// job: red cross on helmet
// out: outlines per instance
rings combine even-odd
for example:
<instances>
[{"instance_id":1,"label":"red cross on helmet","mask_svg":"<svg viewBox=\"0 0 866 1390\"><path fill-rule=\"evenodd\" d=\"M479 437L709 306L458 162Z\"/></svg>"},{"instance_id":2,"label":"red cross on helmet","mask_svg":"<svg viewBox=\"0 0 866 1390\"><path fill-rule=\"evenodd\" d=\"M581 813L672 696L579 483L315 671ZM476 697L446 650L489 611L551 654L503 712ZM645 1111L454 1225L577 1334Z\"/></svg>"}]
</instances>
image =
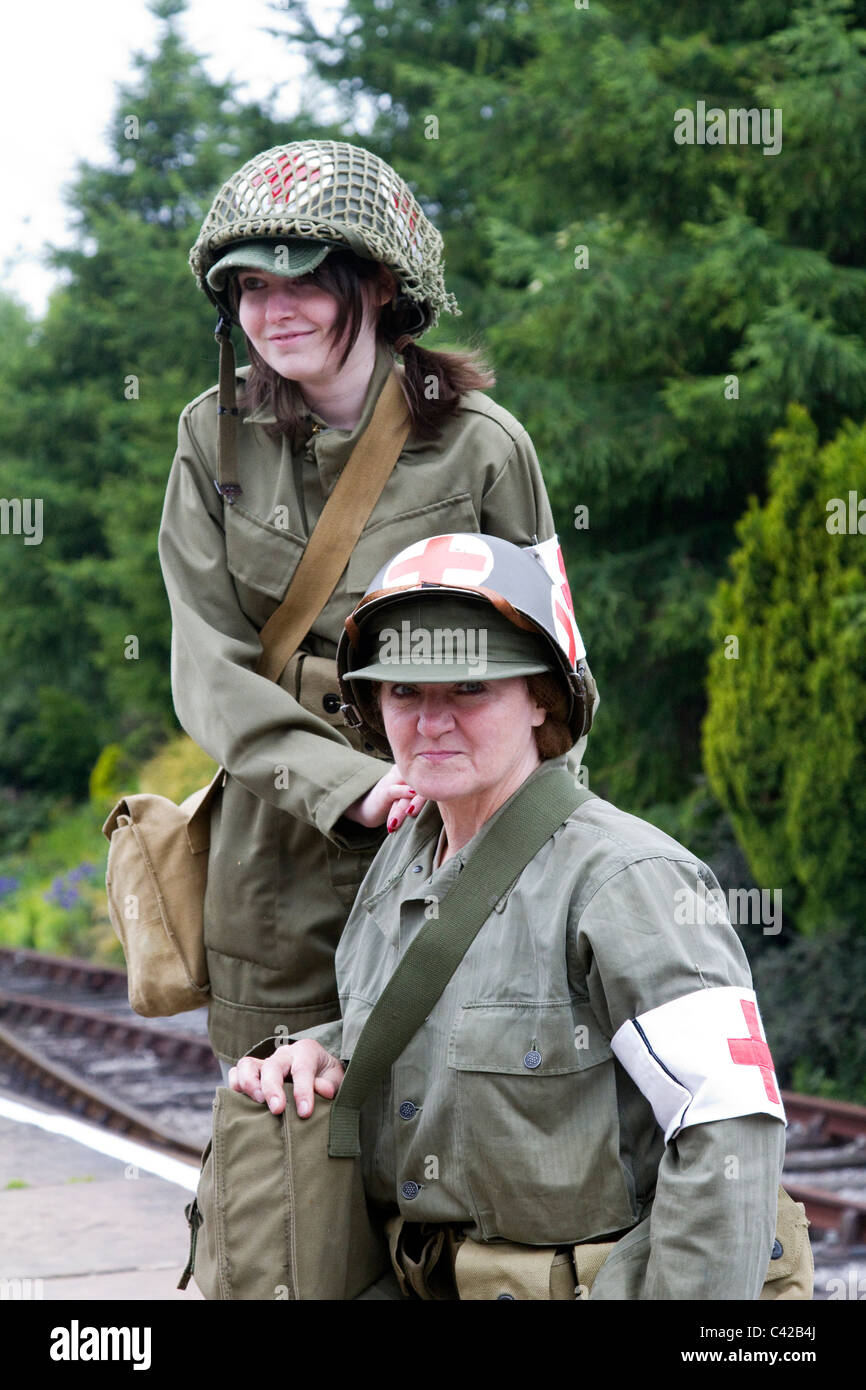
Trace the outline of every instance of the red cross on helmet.
<instances>
[{"instance_id":1,"label":"red cross on helmet","mask_svg":"<svg viewBox=\"0 0 866 1390\"><path fill-rule=\"evenodd\" d=\"M225 319L234 316L218 269L240 265L236 252L270 248L270 269L286 263L272 257L276 247L314 261L341 247L387 266L397 279L400 293L415 307L415 325L409 330L415 337L436 324L442 311L460 314L456 299L445 287L442 236L424 213L410 189L391 166L366 149L343 141L299 140L253 155L220 189L190 252L190 265L202 290L212 299Z\"/></svg>"},{"instance_id":2,"label":"red cross on helmet","mask_svg":"<svg viewBox=\"0 0 866 1390\"><path fill-rule=\"evenodd\" d=\"M387 609L387 622L395 605L417 608L435 601L443 610L443 621L449 621L449 611L442 601L452 597L465 615L467 598L472 609L480 603L492 605L513 628L535 640L525 644L527 656L521 659L519 643L512 654L514 675L550 669L561 677L568 694L568 724L575 742L590 729L596 691L575 617L558 538L523 548L497 537L479 533L452 533L425 538L406 547L384 564L345 623L337 650L337 669L347 722L363 730L364 736L383 752L391 752L385 738L370 722L369 680L388 678L371 653L381 624L376 615ZM436 675L419 673L415 679L468 679L461 665L450 666L446 658ZM496 679L511 673L509 667L493 667L485 678Z\"/></svg>"}]
</instances>

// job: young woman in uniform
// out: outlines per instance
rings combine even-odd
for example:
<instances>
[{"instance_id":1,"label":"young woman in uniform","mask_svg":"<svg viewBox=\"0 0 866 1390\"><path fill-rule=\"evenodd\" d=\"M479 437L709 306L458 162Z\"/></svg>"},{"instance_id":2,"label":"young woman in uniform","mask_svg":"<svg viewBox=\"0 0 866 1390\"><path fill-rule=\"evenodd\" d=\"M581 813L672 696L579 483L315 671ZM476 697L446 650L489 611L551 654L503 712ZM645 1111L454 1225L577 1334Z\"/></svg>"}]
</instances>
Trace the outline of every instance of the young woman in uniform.
<instances>
[{"instance_id":1,"label":"young woman in uniform","mask_svg":"<svg viewBox=\"0 0 866 1390\"><path fill-rule=\"evenodd\" d=\"M387 1227L399 1292L378 1297L465 1298L757 1299L782 1245L774 1237L785 1118L742 947L727 918L699 912L699 887L721 895L711 871L668 835L596 797L589 797L564 819L498 898L424 1021L360 1106L360 1150L365 1192ZM523 549L479 534L442 537L400 553L378 573L348 622L337 656L346 707L427 802L378 852L335 956L343 1020L314 1029L264 1059L242 1058L229 1084L281 1114L289 1075L299 1116L311 1115L319 1097L335 1097L331 1134L347 1060L349 1079L371 1011L437 905L445 915L449 893L500 831L500 817L539 780L549 801L569 750L588 731L592 707L585 656L565 585L553 583L544 546ZM460 632L463 649L454 648L435 659L437 634ZM805 1240L805 1217L793 1216L797 1241ZM447 547L452 566L444 581L438 566ZM369 1044L358 1075L370 1073Z\"/></svg>"},{"instance_id":2,"label":"young woman in uniform","mask_svg":"<svg viewBox=\"0 0 866 1390\"><path fill-rule=\"evenodd\" d=\"M423 351L416 341L444 310L460 312L444 284L441 238L397 173L364 149L340 142L304 141L266 151L249 161L219 192L190 256L195 276L221 313L221 381L238 382L240 409L234 426L238 477L225 480L219 464L219 408L232 429L231 406L211 388L183 410L158 547L172 614L172 687L179 723L228 773L212 809L204 937L211 985L210 1038L225 1067L268 1033L296 1031L338 1016L332 956L358 886L383 836L423 803L386 756L344 726L333 662L343 618L385 558L402 545L440 531L481 529L523 544L553 536L553 521L534 448L523 426L482 392L494 380L470 354ZM321 511L395 368L395 353L403 356L402 388L412 420L408 439L333 592L277 683L256 674L260 631L283 597ZM251 367L234 374L227 328L235 320L244 331Z\"/></svg>"}]
</instances>

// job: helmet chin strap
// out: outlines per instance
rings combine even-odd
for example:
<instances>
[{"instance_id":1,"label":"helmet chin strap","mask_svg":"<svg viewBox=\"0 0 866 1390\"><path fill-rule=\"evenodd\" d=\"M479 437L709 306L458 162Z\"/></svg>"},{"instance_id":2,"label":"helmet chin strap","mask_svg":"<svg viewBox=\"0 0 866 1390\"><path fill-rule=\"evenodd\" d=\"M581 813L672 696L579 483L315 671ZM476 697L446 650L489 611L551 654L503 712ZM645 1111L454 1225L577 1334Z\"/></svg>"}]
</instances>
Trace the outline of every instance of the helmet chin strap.
<instances>
[{"instance_id":1,"label":"helmet chin strap","mask_svg":"<svg viewBox=\"0 0 866 1390\"><path fill-rule=\"evenodd\" d=\"M232 506L243 491L237 479L238 468L237 457L237 423L238 411L236 395L236 359L231 337L232 319L225 315L220 315L214 335L219 345L218 422L217 451L217 476L214 481L217 492Z\"/></svg>"}]
</instances>

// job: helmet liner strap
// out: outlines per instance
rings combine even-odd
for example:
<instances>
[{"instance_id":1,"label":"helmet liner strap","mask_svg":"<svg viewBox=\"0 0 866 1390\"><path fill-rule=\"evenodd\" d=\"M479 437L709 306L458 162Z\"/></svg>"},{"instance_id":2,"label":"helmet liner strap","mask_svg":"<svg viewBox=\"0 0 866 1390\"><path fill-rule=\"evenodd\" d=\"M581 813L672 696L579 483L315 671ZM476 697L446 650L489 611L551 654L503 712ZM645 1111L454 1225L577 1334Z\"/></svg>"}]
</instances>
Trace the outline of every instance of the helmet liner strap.
<instances>
[{"instance_id":1,"label":"helmet liner strap","mask_svg":"<svg viewBox=\"0 0 866 1390\"><path fill-rule=\"evenodd\" d=\"M237 434L236 358L231 338L232 320L224 315L219 318L214 335L219 344L219 359L217 461L217 476L214 480L217 491L229 505L233 505L243 491L238 481Z\"/></svg>"}]
</instances>

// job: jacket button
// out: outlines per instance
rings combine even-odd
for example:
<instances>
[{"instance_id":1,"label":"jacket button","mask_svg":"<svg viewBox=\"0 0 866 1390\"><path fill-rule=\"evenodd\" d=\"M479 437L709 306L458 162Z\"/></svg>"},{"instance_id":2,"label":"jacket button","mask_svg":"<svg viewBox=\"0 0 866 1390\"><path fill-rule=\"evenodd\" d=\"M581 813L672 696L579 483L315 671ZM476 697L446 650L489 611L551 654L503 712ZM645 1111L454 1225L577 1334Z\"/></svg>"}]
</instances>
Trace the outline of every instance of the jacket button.
<instances>
[{"instance_id":1,"label":"jacket button","mask_svg":"<svg viewBox=\"0 0 866 1390\"><path fill-rule=\"evenodd\" d=\"M401 1194L405 1200L410 1201L415 1199L420 1191L420 1186L415 1182L410 1180L401 1184Z\"/></svg>"},{"instance_id":2,"label":"jacket button","mask_svg":"<svg viewBox=\"0 0 866 1390\"><path fill-rule=\"evenodd\" d=\"M533 1070L539 1067L542 1062L542 1055L537 1050L533 1049L526 1053L523 1059L524 1066L528 1069Z\"/></svg>"},{"instance_id":3,"label":"jacket button","mask_svg":"<svg viewBox=\"0 0 866 1390\"><path fill-rule=\"evenodd\" d=\"M334 714L338 712L342 702L339 696L333 693L329 692L323 696L322 703L325 711L330 714Z\"/></svg>"},{"instance_id":4,"label":"jacket button","mask_svg":"<svg viewBox=\"0 0 866 1390\"><path fill-rule=\"evenodd\" d=\"M398 1113L403 1120L409 1120L415 1117L418 1108L411 1101L407 1101L400 1104Z\"/></svg>"},{"instance_id":5,"label":"jacket button","mask_svg":"<svg viewBox=\"0 0 866 1390\"><path fill-rule=\"evenodd\" d=\"M783 1246L777 1237L774 1242L771 1258L773 1260L779 1259L783 1254Z\"/></svg>"}]
</instances>

